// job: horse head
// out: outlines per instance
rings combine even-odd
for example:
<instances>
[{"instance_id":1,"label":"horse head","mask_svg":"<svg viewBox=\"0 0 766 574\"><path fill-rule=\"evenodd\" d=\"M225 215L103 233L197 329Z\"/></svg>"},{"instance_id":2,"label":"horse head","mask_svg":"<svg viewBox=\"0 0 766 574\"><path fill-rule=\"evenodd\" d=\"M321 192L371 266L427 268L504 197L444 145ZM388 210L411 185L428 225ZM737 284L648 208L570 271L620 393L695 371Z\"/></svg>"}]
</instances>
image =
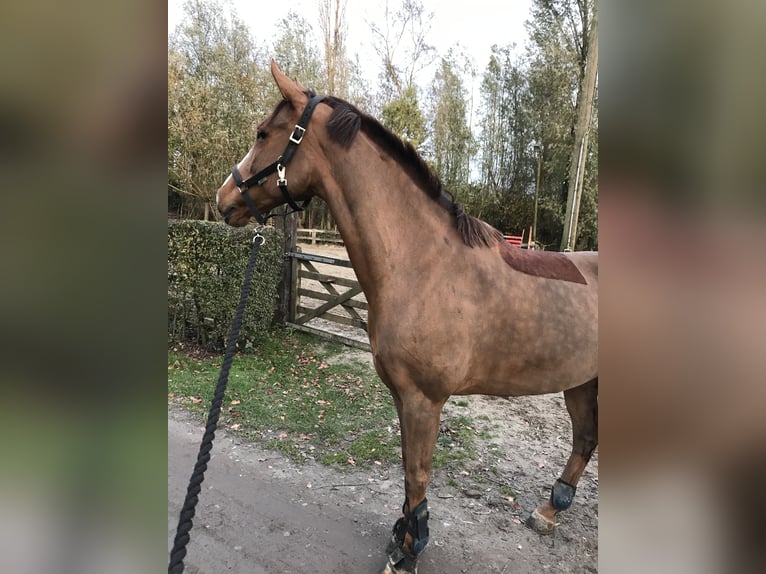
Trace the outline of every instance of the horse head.
<instances>
[{"instance_id":1,"label":"horse head","mask_svg":"<svg viewBox=\"0 0 766 574\"><path fill-rule=\"evenodd\" d=\"M264 214L287 202L295 210L301 210L296 201L307 202L313 195L312 184L315 180L312 165L318 165L312 158L318 151L318 143L311 133L316 128L309 129L314 108L321 99L304 90L301 85L287 77L272 59L271 72L283 98L270 115L257 126L255 143L233 170L216 193L217 207L227 224L238 227L246 225L253 215L262 224L265 220Z\"/></svg>"}]
</instances>

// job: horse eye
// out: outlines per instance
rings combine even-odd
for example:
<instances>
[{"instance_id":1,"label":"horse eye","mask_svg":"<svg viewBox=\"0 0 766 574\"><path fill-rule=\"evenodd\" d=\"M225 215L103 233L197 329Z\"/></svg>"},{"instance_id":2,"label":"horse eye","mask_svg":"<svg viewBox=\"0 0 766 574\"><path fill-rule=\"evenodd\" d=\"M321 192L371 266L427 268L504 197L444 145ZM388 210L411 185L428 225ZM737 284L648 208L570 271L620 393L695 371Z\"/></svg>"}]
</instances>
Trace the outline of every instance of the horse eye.
<instances>
[{"instance_id":1,"label":"horse eye","mask_svg":"<svg viewBox=\"0 0 766 574\"><path fill-rule=\"evenodd\" d=\"M262 140L266 139L267 135L266 132L262 131L263 130L258 130L257 133L257 138L258 140Z\"/></svg>"}]
</instances>

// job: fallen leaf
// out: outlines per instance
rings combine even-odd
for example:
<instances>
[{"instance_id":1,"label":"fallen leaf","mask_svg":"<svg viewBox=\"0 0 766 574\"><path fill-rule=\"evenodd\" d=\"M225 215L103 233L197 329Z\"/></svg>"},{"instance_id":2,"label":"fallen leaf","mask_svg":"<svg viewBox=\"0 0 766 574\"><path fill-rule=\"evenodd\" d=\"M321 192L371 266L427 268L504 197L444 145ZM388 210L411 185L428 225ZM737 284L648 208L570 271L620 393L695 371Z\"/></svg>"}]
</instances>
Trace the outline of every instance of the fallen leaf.
<instances>
[{"instance_id":1,"label":"fallen leaf","mask_svg":"<svg viewBox=\"0 0 766 574\"><path fill-rule=\"evenodd\" d=\"M231 405L239 405L241 401L239 400L232 400L231 403Z\"/></svg>"},{"instance_id":2,"label":"fallen leaf","mask_svg":"<svg viewBox=\"0 0 766 574\"><path fill-rule=\"evenodd\" d=\"M356 463L353 457L349 457L347 460L348 463L352 465L355 465Z\"/></svg>"},{"instance_id":3,"label":"fallen leaf","mask_svg":"<svg viewBox=\"0 0 766 574\"><path fill-rule=\"evenodd\" d=\"M168 397L170 398L174 398L175 396L175 394L171 392L172 393L168 393Z\"/></svg>"},{"instance_id":4,"label":"fallen leaf","mask_svg":"<svg viewBox=\"0 0 766 574\"><path fill-rule=\"evenodd\" d=\"M287 438L288 435L285 433L280 433L278 436L279 439L282 440L286 438Z\"/></svg>"},{"instance_id":5,"label":"fallen leaf","mask_svg":"<svg viewBox=\"0 0 766 574\"><path fill-rule=\"evenodd\" d=\"M202 400L201 398L191 397L191 401L195 404L198 404L202 402Z\"/></svg>"},{"instance_id":6,"label":"fallen leaf","mask_svg":"<svg viewBox=\"0 0 766 574\"><path fill-rule=\"evenodd\" d=\"M229 427L233 430L238 430L241 426L241 424L240 423L236 423L232 425Z\"/></svg>"},{"instance_id":7,"label":"fallen leaf","mask_svg":"<svg viewBox=\"0 0 766 574\"><path fill-rule=\"evenodd\" d=\"M521 524L521 520L518 518L513 518L512 521L513 522L516 524Z\"/></svg>"}]
</instances>

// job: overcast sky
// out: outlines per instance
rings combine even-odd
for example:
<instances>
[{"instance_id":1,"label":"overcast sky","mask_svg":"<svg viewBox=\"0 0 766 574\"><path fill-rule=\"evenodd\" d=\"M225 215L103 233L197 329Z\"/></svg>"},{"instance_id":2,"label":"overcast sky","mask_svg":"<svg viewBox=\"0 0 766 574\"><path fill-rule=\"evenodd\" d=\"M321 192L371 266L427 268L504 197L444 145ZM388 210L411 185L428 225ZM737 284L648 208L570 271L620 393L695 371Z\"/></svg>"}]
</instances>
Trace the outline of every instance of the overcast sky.
<instances>
[{"instance_id":1,"label":"overcast sky","mask_svg":"<svg viewBox=\"0 0 766 574\"><path fill-rule=\"evenodd\" d=\"M480 77L486 67L493 43L502 46L515 42L521 52L528 36L524 24L529 17L530 0L470 0L466 2L448 2L436 0L421 0L426 11L435 13L427 41L436 48L439 55L445 55L450 47L459 42L474 59ZM294 10L311 23L318 38L319 33L317 0L293 0L289 2L255 2L251 0L230 0L237 13L255 38L269 38L278 36L277 22L286 16L289 10ZM372 19L378 21L382 20L383 3L369 0L347 0L348 37L347 50L351 57L358 53L362 61L375 57L371 47L368 21ZM168 11L169 31L173 31L181 19L183 0L169 0ZM417 82L422 85L430 83L434 70L429 70ZM373 77L367 79L376 85L377 66L369 66ZM389 0L392 9L400 4L400 0Z\"/></svg>"}]
</instances>

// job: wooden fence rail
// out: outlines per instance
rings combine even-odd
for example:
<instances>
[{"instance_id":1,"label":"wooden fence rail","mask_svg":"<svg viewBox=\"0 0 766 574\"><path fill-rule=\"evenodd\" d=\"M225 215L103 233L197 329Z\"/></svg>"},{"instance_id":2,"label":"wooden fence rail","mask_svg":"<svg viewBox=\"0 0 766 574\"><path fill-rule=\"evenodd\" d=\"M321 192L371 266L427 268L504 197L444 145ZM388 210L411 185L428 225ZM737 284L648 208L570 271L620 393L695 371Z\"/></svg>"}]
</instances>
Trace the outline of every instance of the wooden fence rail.
<instances>
[{"instance_id":1,"label":"wooden fence rail","mask_svg":"<svg viewBox=\"0 0 766 574\"><path fill-rule=\"evenodd\" d=\"M306 243L313 245L324 243L338 244L342 245L343 241L339 233L335 230L309 229L297 229L297 238L299 242Z\"/></svg>"},{"instance_id":2,"label":"wooden fence rail","mask_svg":"<svg viewBox=\"0 0 766 574\"><path fill-rule=\"evenodd\" d=\"M370 347L368 342L350 337L343 333L346 329L321 328L307 324L315 319L367 331L366 313L368 309L367 303L364 299L361 287L355 278L341 277L320 271L315 264L321 264L352 269L350 261L342 259L292 251L285 255L292 260L293 282L290 296L292 300L286 324L294 328L331 339L351 346L369 351Z\"/></svg>"}]
</instances>

